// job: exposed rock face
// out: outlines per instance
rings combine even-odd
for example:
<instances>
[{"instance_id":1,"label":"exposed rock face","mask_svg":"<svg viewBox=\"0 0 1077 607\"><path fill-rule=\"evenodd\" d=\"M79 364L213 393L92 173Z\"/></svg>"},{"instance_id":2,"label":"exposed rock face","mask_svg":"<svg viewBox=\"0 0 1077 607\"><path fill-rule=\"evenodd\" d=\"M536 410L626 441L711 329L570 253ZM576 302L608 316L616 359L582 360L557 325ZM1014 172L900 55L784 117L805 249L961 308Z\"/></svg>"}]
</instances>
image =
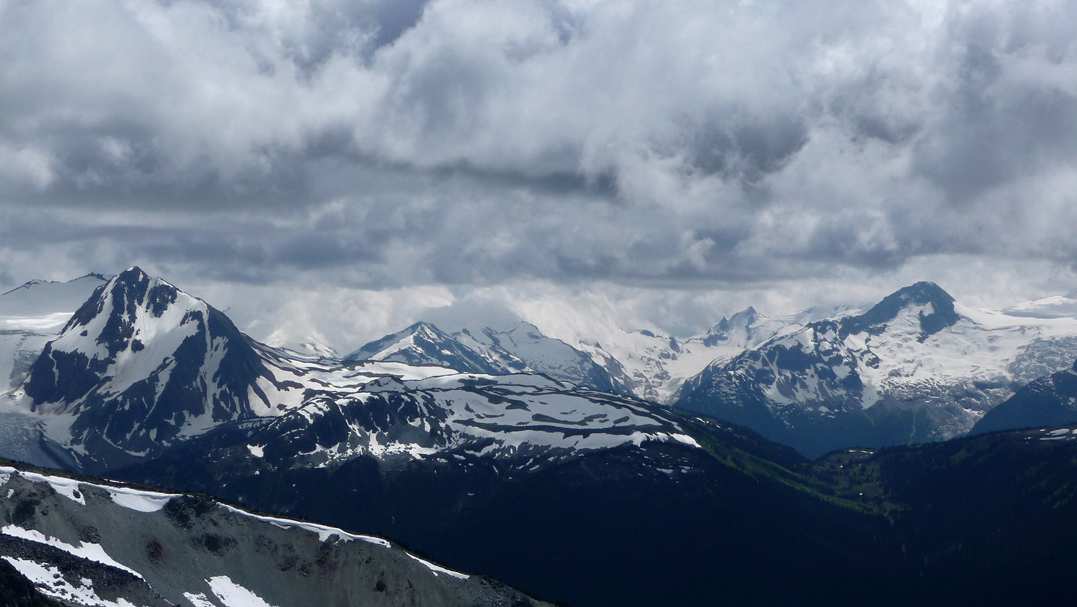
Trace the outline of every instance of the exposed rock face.
<instances>
[{"instance_id":1,"label":"exposed rock face","mask_svg":"<svg viewBox=\"0 0 1077 607\"><path fill-rule=\"evenodd\" d=\"M103 482L91 482L0 467L0 489L7 497L0 501L0 562L0 573L17 581L7 592L16 594L17 605L44 605L40 595L69 604L111 606L143 605L148 606L189 605L204 607L323 605L405 605L442 606L507 605L526 607L543 605L490 579L450 571L414 556L384 540L297 521L261 517L197 496L156 493Z\"/></svg>"},{"instance_id":2,"label":"exposed rock face","mask_svg":"<svg viewBox=\"0 0 1077 607\"><path fill-rule=\"evenodd\" d=\"M37 411L70 417L70 444L90 468L129 462L132 454L143 455L220 422L252 417L271 406L258 381L273 379L249 341L221 312L159 279L152 279L137 268L130 268L97 289L68 322L58 338L48 343L33 365L23 388Z\"/></svg>"}]
</instances>

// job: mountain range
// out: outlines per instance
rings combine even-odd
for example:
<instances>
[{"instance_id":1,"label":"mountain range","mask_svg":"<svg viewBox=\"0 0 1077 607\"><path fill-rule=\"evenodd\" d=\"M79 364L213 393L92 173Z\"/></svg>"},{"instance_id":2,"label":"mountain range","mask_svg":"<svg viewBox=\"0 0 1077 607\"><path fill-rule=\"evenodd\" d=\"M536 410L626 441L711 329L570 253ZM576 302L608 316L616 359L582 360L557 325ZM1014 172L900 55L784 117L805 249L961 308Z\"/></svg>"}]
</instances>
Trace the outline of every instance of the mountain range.
<instances>
[{"instance_id":1,"label":"mountain range","mask_svg":"<svg viewBox=\"0 0 1077 607\"><path fill-rule=\"evenodd\" d=\"M704 335L680 340L645 331L622 334L614 346L582 341L572 346L542 335L536 327L523 323L505 333L486 328L479 340L466 331L450 335L425 322L384 337L347 356L350 360L390 360L498 375L517 372L540 373L581 386L615 392L739 423L814 458L849 444L876 447L947 439L967 434L986 413L1038 378L1071 368L1077 356L1077 319L1060 313L1060 298L1028 303L1003 312L964 307L936 284L923 282L903 288L866 309L814 310L783 318L769 318L750 308L724 319ZM1013 419L1003 426L1015 428L1038 423L1032 420Z\"/></svg>"},{"instance_id":2,"label":"mountain range","mask_svg":"<svg viewBox=\"0 0 1077 607\"><path fill-rule=\"evenodd\" d=\"M1077 322L1065 316L981 311L962 306L936 285L922 282L900 290L873 307L773 320L749 308L697 338L680 340L639 332L606 344L560 342L529 325L449 334L425 322L375 341L342 358L266 346L243 334L223 312L134 267L109 280L92 275L71 283L34 283L0 297L1 320L15 336L0 354L26 351L44 337L36 358L12 367L13 384L0 403L0 455L44 466L164 487L159 492L207 492L237 505L398 541L454 569L486 573L540 597L577 605L709 604L718 591L729 604L787 603L807 594L850 604L870 594L884 603L930 602L941 596L1016 597L1022 579L1004 569L1027 557L1027 538L1042 538L1052 560L1028 557L1044 565L1038 597L1053 589L1058 563L1077 564L1077 555L1048 537L1069 537L1054 512L1069 512L1067 471L1074 417L1067 417ZM1026 479L992 500L1009 505L1028 533L979 541L1007 512L995 509L934 539L922 530L957 518L963 496L978 492L938 472L948 466L974 478L1027 466ZM954 439L974 428L986 431L1026 426L1040 408L1027 405L1029 392L1063 405L1047 427ZM669 391L680 382L669 407L639 397L636 390ZM934 478L947 509L934 506L916 484ZM669 374L641 389L640 370L660 366ZM6 301L41 302L39 318ZM977 586L974 572L994 571L993 585ZM82 303L52 295L91 289ZM65 305L73 311L61 325L56 319ZM962 459L969 453L981 453L974 466Z\"/></svg>"}]
</instances>

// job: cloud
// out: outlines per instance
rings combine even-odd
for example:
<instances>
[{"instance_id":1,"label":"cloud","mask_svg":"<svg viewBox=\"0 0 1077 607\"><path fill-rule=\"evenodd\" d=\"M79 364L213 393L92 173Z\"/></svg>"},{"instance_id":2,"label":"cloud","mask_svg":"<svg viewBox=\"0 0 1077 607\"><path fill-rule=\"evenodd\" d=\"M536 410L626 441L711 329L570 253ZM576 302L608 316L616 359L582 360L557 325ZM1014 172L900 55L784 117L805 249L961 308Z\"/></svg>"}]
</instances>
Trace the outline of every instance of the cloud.
<instances>
[{"instance_id":1,"label":"cloud","mask_svg":"<svg viewBox=\"0 0 1077 607\"><path fill-rule=\"evenodd\" d=\"M848 2L621 0L305 0L93 0L64 4L9 0L0 3L0 254L13 281L64 268L111 271L137 262L178 276L261 285L292 283L301 275L339 288L385 290L420 288L480 289L526 283L575 289L593 283L688 293L876 275L902 276L928 259L1014 260L1064 269L1077 262L1077 240L1071 234L1077 137L1077 14L1070 2L985 0ZM668 320L683 329L703 322L698 309L692 320Z\"/></svg>"}]
</instances>

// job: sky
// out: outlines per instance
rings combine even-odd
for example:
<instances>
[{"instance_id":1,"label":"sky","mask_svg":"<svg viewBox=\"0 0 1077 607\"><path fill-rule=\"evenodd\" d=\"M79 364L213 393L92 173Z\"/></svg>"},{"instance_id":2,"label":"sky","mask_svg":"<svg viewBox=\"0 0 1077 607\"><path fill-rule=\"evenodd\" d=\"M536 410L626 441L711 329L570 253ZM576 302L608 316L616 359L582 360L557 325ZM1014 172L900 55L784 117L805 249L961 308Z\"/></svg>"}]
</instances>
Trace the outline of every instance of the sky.
<instances>
[{"instance_id":1,"label":"sky","mask_svg":"<svg viewBox=\"0 0 1077 607\"><path fill-rule=\"evenodd\" d=\"M138 265L225 310L255 337L286 344L310 336L344 351L420 319L461 326L529 320L554 337L577 338L639 328L686 337L749 305L774 315L812 306L868 303L917 280L934 280L965 304L1000 307L1077 288L1077 2L1038 0L684 0L0 0L0 290L34 279L61 280Z\"/></svg>"}]
</instances>

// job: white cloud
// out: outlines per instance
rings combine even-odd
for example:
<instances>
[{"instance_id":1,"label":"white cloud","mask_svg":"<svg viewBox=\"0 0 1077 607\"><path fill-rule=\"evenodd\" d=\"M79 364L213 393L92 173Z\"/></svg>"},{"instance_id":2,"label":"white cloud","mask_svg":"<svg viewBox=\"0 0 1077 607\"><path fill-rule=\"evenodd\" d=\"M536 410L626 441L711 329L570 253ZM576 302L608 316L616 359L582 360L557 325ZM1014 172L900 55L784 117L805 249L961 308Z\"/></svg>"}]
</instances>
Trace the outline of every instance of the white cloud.
<instances>
[{"instance_id":1,"label":"white cloud","mask_svg":"<svg viewBox=\"0 0 1077 607\"><path fill-rule=\"evenodd\" d=\"M95 0L57 5L13 0L0 3L0 240L10 281L53 274L53 268L113 271L134 263L158 268L170 278L244 282L254 289L301 283L342 311L333 289L448 298L461 310L472 294L510 284L588 292L582 285L597 281L602 303L621 287L684 303L682 309L641 303L611 308L627 323L659 322L677 332L715 320L702 304L801 301L818 294L813 281L847 281L838 291L851 296L935 271L933 263L980 264L1033 268L1066 283L1077 254L1077 240L1071 235L1073 168L1077 157L1077 13L1068 1L836 1L478 0L263 0ZM532 288L507 288L497 305L515 314L572 318L509 301L538 297ZM285 317L313 327L299 307L322 305L290 294ZM601 317L607 307L558 294ZM419 306L402 306L399 318L419 315ZM982 286L983 292L1010 292L1002 283ZM1021 273L999 270L995 283ZM1046 286L1024 278L1032 291Z\"/></svg>"}]
</instances>

